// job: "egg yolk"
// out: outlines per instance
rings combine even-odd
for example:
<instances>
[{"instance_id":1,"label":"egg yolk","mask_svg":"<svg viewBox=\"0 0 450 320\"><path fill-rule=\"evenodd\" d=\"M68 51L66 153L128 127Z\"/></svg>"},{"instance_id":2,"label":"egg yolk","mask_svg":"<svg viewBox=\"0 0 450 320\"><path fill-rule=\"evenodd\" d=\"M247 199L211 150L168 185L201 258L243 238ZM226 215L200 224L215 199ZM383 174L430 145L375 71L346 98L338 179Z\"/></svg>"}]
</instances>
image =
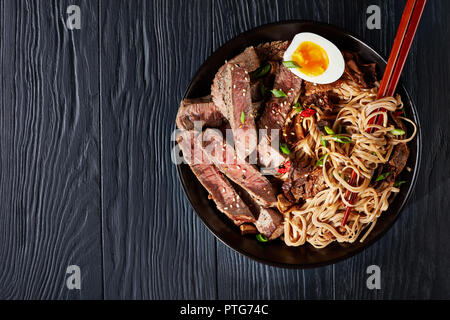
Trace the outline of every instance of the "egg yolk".
<instances>
[{"instance_id":1,"label":"egg yolk","mask_svg":"<svg viewBox=\"0 0 450 320\"><path fill-rule=\"evenodd\" d=\"M296 62L300 67L298 70L308 76L318 76L324 73L328 67L329 63L329 59L327 54L325 50L320 46L310 41L304 41L299 45L295 51L292 56L292 60Z\"/></svg>"}]
</instances>

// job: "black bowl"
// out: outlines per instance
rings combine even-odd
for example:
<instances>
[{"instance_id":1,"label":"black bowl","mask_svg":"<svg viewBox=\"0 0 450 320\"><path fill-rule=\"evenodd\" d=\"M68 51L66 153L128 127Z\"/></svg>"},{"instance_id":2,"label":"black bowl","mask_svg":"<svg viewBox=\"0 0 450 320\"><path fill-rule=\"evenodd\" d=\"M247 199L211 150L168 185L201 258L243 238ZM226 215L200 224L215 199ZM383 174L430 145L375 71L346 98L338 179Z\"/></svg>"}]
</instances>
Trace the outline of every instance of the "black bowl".
<instances>
[{"instance_id":1,"label":"black bowl","mask_svg":"<svg viewBox=\"0 0 450 320\"><path fill-rule=\"evenodd\" d=\"M417 110L404 87L400 84L397 91L402 96L408 118L413 119L419 128L417 136L410 144L411 154L407 164L411 171L404 170L401 179L409 182L401 187L401 192L397 195L387 211L382 214L373 230L363 243L358 241L352 244L344 244L334 243L322 249L317 249L308 244L300 247L289 247L279 240L267 243L259 243L254 236L242 236L239 229L231 223L225 215L217 210L214 203L208 199L208 195L187 164L178 165L178 172L185 192L195 211L210 231L219 239L231 248L244 255L257 261L274 266L293 268L306 268L327 265L352 256L371 245L385 233L393 224L399 216L402 209L405 205L414 187L419 170L421 150L421 136L419 120ZM184 98L192 98L204 96L210 93L210 86L215 74L224 61L233 57L241 52L248 46L276 40L290 40L298 32L312 32L320 35L331 41L341 49L357 52L364 60L376 62L379 74L383 73L387 62L374 50L360 40L346 32L330 25L308 21L286 21L261 26L241 34L229 41L210 56L197 72L185 93Z\"/></svg>"}]
</instances>

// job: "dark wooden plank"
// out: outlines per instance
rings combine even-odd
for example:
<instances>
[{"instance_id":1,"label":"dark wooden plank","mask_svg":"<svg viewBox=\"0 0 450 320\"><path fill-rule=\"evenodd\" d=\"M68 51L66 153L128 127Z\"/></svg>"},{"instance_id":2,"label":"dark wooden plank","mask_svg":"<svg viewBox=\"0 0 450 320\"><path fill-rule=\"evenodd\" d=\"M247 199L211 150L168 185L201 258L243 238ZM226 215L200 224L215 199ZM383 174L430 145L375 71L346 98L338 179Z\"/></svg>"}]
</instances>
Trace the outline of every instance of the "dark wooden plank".
<instances>
[{"instance_id":1,"label":"dark wooden plank","mask_svg":"<svg viewBox=\"0 0 450 320\"><path fill-rule=\"evenodd\" d=\"M96 75L98 71L98 38L97 1L4 1L0 2L1 44L0 143L1 156L0 163L0 299L102 299L101 243L100 230L99 144L98 109L99 85ZM83 18L82 30L70 31L65 28L66 8L71 4L80 5ZM81 267L81 290L67 290L66 285L66 268L73 264Z\"/></svg>"},{"instance_id":2,"label":"dark wooden plank","mask_svg":"<svg viewBox=\"0 0 450 320\"><path fill-rule=\"evenodd\" d=\"M450 98L447 87L449 82L450 66L441 63L448 58L449 37L448 33L449 3L442 1L429 1L406 65L402 78L419 110L424 137L422 168L415 192L399 220L389 232L378 242L358 256L336 265L336 298L345 299L349 298L380 299L406 299L448 298L450 285L447 272L450 260L448 256L450 235L447 231L449 220L447 209L450 203L444 191L448 185L449 169L445 162L449 147L448 140L450 133L447 123L450 119L448 112L443 112ZM388 55L404 8L405 1L379 2L384 10L382 31L368 31L362 25L358 31L357 25L345 19L342 23L349 23L362 38L381 38L374 42L374 48ZM368 290L366 286L366 268L373 264L381 267L382 290ZM354 13L357 8L353 3L344 8L345 12ZM374 3L367 1L357 4L363 6Z\"/></svg>"},{"instance_id":3,"label":"dark wooden plank","mask_svg":"<svg viewBox=\"0 0 450 320\"><path fill-rule=\"evenodd\" d=\"M171 144L170 140L179 103L192 76L202 62L210 55L211 47L210 0L198 1L102 1L100 10L101 30L101 64L102 178L103 184L102 201L104 229L105 298L193 299L198 298L211 299L216 297L216 269L214 237L206 229L193 212L184 195L175 168L170 159Z\"/></svg>"},{"instance_id":4,"label":"dark wooden plank","mask_svg":"<svg viewBox=\"0 0 450 320\"><path fill-rule=\"evenodd\" d=\"M299 271L295 270L286 270L262 265L238 254L219 242L217 251L218 267L218 292L219 298L230 299L298 299L333 298L333 267L328 267L312 270ZM213 1L213 48L216 49L237 34L262 24L283 20L296 19L318 20L326 22L328 18L328 1L247 1L221 1Z\"/></svg>"}]
</instances>

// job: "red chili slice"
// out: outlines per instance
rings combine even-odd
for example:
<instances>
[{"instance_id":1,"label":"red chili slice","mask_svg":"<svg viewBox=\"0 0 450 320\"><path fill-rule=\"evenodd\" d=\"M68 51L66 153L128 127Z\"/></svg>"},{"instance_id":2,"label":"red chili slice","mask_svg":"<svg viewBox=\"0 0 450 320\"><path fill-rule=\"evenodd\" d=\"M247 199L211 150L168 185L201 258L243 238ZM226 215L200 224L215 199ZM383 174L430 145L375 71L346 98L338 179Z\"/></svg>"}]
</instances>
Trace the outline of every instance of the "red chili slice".
<instances>
[{"instance_id":1,"label":"red chili slice","mask_svg":"<svg viewBox=\"0 0 450 320\"><path fill-rule=\"evenodd\" d=\"M306 109L299 114L303 117L309 117L315 114L316 112L317 111L311 108L308 108Z\"/></svg>"},{"instance_id":2,"label":"red chili slice","mask_svg":"<svg viewBox=\"0 0 450 320\"><path fill-rule=\"evenodd\" d=\"M278 173L283 174L284 174L290 171L291 165L291 163L292 162L288 161L286 162L278 169Z\"/></svg>"}]
</instances>

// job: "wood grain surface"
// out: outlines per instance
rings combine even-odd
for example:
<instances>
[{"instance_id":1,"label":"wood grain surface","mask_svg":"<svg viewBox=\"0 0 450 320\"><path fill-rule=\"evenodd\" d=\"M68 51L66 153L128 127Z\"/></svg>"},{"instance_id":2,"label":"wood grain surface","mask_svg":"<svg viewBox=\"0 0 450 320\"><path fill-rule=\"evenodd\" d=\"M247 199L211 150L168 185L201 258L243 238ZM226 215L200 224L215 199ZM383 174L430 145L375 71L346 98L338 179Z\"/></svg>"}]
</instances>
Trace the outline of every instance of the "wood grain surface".
<instances>
[{"instance_id":1,"label":"wood grain surface","mask_svg":"<svg viewBox=\"0 0 450 320\"><path fill-rule=\"evenodd\" d=\"M102 298L102 266L99 180L100 176L99 129L98 34L97 3L89 1L1 1L1 72L0 147L1 151L0 170L0 299L77 299ZM78 4L85 13L84 32L70 32L65 28L66 9L69 4ZM82 290L68 290L65 284L68 265L78 265L81 270Z\"/></svg>"},{"instance_id":2,"label":"wood grain surface","mask_svg":"<svg viewBox=\"0 0 450 320\"><path fill-rule=\"evenodd\" d=\"M447 163L450 134L449 92L450 76L450 1L429 0L402 78L404 84L418 107L424 141L421 170L416 189L401 217L384 237L359 255L331 266L305 270L288 270L265 266L236 253L214 238L197 217L184 194L171 158L171 135L179 102L194 73L212 52L239 33L266 23L292 19L315 20L332 24L351 32L385 56L389 54L406 0L197 0L153 1L135 0L21 1L0 1L0 125L0 299L296 299L363 299L450 298L450 259L449 206L450 168ZM65 285L67 265L80 265L82 275L82 290L68 290ZM71 3L81 7L82 28L71 31L65 27L66 9ZM366 8L373 3L381 7L382 30L369 30L366 26ZM381 266L382 290L368 290L366 268L373 264Z\"/></svg>"}]
</instances>

